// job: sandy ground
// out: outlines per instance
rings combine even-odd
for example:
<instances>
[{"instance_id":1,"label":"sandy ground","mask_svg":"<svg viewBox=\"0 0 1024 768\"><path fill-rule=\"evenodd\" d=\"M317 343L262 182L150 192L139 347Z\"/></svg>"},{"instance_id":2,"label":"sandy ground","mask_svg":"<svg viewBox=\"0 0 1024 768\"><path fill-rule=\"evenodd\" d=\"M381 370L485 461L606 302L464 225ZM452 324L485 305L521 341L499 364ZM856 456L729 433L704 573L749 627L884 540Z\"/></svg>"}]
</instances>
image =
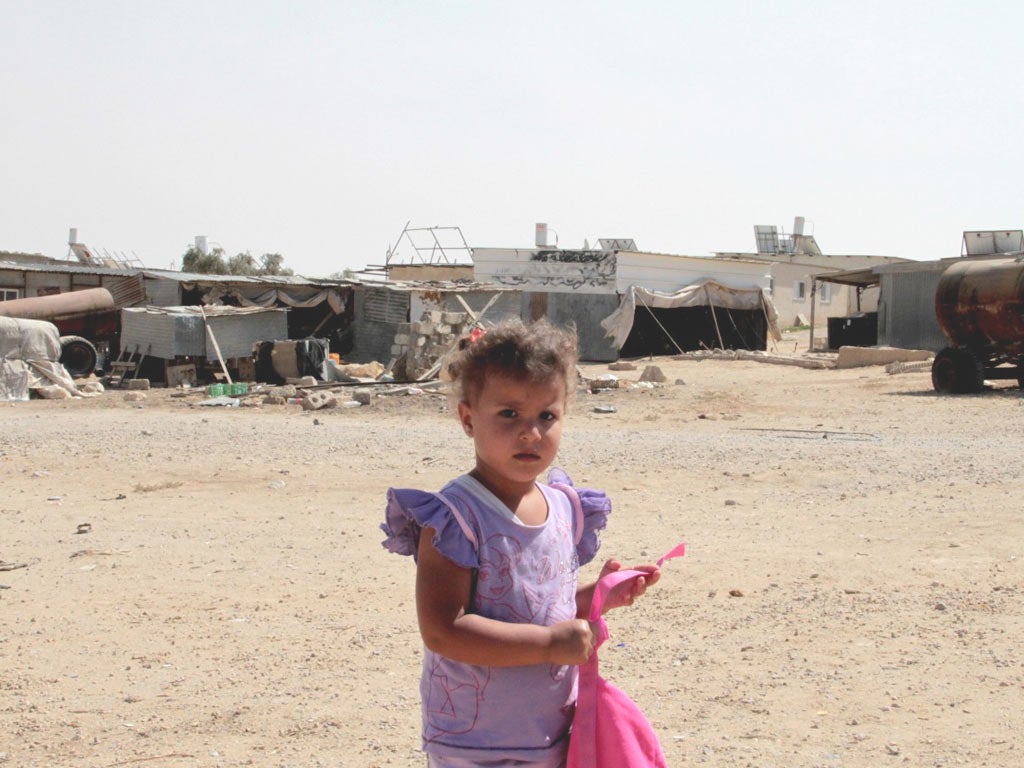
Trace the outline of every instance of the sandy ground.
<instances>
[{"instance_id":1,"label":"sandy ground","mask_svg":"<svg viewBox=\"0 0 1024 768\"><path fill-rule=\"evenodd\" d=\"M640 605L610 615L612 638L600 653L604 675L634 696L657 729L671 766L1024 766L1022 645L1024 397L1015 387L960 398L933 394L927 372L888 376L881 367L817 371L742 361L658 360L670 381L660 388L577 395L559 461L579 483L608 490L616 505L600 556L652 560L681 539L691 547ZM420 766L418 685L420 648L413 607L413 564L382 550L378 528L388 485L435 489L470 466L471 447L438 395L377 398L367 407L304 413L298 405L207 409L157 389L140 403L112 391L94 399L0 404L0 766Z\"/></svg>"}]
</instances>

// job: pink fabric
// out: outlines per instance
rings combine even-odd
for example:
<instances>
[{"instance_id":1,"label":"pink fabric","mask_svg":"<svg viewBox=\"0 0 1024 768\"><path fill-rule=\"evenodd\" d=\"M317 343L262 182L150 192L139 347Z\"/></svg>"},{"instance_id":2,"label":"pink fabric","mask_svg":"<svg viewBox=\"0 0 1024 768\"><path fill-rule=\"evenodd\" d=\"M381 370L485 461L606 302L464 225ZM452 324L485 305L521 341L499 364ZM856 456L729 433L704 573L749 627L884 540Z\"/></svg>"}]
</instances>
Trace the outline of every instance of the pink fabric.
<instances>
[{"instance_id":1,"label":"pink fabric","mask_svg":"<svg viewBox=\"0 0 1024 768\"><path fill-rule=\"evenodd\" d=\"M589 660L580 667L578 696L568 752L567 768L669 768L654 730L637 705L623 692L602 678L598 669L598 656L596 648ZM646 574L635 570L622 570L607 575L596 584L589 618L597 633L597 648L609 637L607 625L601 615L606 596L614 586ZM659 568L666 560L685 555L685 544L679 544L657 561Z\"/></svg>"}]
</instances>

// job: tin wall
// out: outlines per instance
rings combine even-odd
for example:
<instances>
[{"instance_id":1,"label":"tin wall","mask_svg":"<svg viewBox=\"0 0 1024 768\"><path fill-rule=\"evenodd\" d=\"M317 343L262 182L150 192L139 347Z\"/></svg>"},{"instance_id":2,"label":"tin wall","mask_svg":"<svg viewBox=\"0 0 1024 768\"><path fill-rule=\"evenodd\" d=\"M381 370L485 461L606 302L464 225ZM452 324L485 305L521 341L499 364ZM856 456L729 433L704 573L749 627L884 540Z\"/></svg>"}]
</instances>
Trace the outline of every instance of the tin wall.
<instances>
[{"instance_id":1,"label":"tin wall","mask_svg":"<svg viewBox=\"0 0 1024 768\"><path fill-rule=\"evenodd\" d=\"M938 324L935 312L935 294L943 269L923 269L916 271L882 272L878 316L878 345L912 349L923 349L938 351L950 344Z\"/></svg>"},{"instance_id":2,"label":"tin wall","mask_svg":"<svg viewBox=\"0 0 1024 768\"><path fill-rule=\"evenodd\" d=\"M172 359L185 356L203 357L214 362L217 356L212 344L209 344L203 316L193 313L175 313L129 310L122 310L122 348L132 352L136 350L161 359ZM250 357L255 342L287 339L287 314L281 310L266 312L210 316L208 321L218 343L223 359Z\"/></svg>"}]
</instances>

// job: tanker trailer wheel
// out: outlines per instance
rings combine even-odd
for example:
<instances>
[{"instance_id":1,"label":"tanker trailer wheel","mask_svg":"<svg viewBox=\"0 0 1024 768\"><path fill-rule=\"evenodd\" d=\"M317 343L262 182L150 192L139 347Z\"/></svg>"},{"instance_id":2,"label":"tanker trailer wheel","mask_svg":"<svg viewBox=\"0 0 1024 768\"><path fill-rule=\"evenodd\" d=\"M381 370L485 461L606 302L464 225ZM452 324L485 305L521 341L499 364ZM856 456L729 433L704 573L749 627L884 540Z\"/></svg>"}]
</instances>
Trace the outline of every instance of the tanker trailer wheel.
<instances>
[{"instance_id":1,"label":"tanker trailer wheel","mask_svg":"<svg viewBox=\"0 0 1024 768\"><path fill-rule=\"evenodd\" d=\"M64 336L60 338L61 344L61 351L60 362L72 377L91 375L95 371L98 355L95 347L88 339L77 336Z\"/></svg>"},{"instance_id":2,"label":"tanker trailer wheel","mask_svg":"<svg viewBox=\"0 0 1024 768\"><path fill-rule=\"evenodd\" d=\"M969 349L961 347L957 348L947 347L940 351L934 359L932 369L932 381L934 389L939 392L957 394L977 393L982 390L984 382L984 366L978 357Z\"/></svg>"}]
</instances>

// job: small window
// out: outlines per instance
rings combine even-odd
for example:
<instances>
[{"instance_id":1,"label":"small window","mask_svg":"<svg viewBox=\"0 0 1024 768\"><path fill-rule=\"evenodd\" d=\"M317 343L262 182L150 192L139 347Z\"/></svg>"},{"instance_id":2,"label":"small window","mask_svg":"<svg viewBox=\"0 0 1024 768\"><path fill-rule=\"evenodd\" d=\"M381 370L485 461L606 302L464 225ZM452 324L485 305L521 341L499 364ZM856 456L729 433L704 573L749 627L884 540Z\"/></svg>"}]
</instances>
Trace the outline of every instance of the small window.
<instances>
[{"instance_id":1,"label":"small window","mask_svg":"<svg viewBox=\"0 0 1024 768\"><path fill-rule=\"evenodd\" d=\"M830 304L832 297L832 284L830 283L824 282L820 284L820 300L822 304Z\"/></svg>"},{"instance_id":2,"label":"small window","mask_svg":"<svg viewBox=\"0 0 1024 768\"><path fill-rule=\"evenodd\" d=\"M20 292L18 289L6 288L0 288L0 301L14 300L20 298Z\"/></svg>"},{"instance_id":3,"label":"small window","mask_svg":"<svg viewBox=\"0 0 1024 768\"><path fill-rule=\"evenodd\" d=\"M804 301L806 297L806 281L795 281L793 287L793 301Z\"/></svg>"}]
</instances>

